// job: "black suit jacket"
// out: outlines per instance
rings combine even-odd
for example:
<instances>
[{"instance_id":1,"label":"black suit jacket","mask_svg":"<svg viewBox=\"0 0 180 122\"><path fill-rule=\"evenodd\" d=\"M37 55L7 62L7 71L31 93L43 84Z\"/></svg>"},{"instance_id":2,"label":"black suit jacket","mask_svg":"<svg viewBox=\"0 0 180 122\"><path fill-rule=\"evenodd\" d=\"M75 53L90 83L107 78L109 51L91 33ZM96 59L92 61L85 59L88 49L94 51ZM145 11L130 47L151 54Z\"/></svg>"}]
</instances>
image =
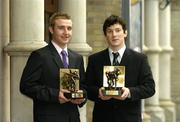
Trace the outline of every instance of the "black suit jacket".
<instances>
[{"instance_id":1,"label":"black suit jacket","mask_svg":"<svg viewBox=\"0 0 180 122\"><path fill-rule=\"evenodd\" d=\"M51 42L45 47L32 52L30 56L24 69L20 83L20 91L25 95L33 99L34 118L34 122L71 122L73 121L78 122L80 121L78 108L77 105L75 105L69 102L68 103L60 104L58 99L60 83L59 74L59 68L63 68L63 64L59 55L52 43ZM80 83L83 84L85 76L83 59L81 55L78 54L73 51L68 49L69 59L69 68L75 68L79 69L80 73ZM81 88L82 90L82 85ZM81 106L84 104L80 105Z\"/></svg>"},{"instance_id":2,"label":"black suit jacket","mask_svg":"<svg viewBox=\"0 0 180 122\"><path fill-rule=\"evenodd\" d=\"M141 99L147 98L152 96L155 92L155 85L150 67L148 63L147 57L145 55L126 48L126 49L120 63L121 66L125 66L125 87L127 87L130 89L131 97L123 101L112 99L105 101L102 100L98 98L98 89L103 86L103 66L110 65L111 65L108 49L106 49L93 55L89 56L88 64L86 73L87 91L88 95L88 99L89 99L95 102L95 104L93 112L93 122L140 122L142 121L141 116Z\"/></svg>"}]
</instances>

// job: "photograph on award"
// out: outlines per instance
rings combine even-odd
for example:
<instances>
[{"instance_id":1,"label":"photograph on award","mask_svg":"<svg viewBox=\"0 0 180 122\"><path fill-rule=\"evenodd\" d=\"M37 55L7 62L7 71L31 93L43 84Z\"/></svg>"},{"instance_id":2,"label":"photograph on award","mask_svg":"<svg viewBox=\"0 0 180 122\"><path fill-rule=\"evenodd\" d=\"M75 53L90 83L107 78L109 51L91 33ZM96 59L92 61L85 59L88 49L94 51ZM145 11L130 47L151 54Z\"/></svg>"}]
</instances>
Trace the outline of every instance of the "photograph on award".
<instances>
[{"instance_id":1,"label":"photograph on award","mask_svg":"<svg viewBox=\"0 0 180 122\"><path fill-rule=\"evenodd\" d=\"M125 66L104 66L103 75L103 86L104 88L113 89L124 87L125 83Z\"/></svg>"},{"instance_id":2,"label":"photograph on award","mask_svg":"<svg viewBox=\"0 0 180 122\"><path fill-rule=\"evenodd\" d=\"M77 69L60 69L60 88L62 89L66 89L70 91L71 92L75 92L79 90L79 78L80 80L79 75L79 70Z\"/></svg>"}]
</instances>

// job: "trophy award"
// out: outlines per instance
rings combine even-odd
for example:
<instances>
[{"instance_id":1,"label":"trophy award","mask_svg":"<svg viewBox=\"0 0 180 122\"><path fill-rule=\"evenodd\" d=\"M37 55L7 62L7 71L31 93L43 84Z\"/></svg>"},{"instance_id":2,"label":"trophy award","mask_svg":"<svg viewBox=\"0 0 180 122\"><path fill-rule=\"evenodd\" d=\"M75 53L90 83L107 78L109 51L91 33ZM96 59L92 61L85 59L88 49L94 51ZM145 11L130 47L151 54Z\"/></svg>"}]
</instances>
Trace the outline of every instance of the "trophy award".
<instances>
[{"instance_id":1,"label":"trophy award","mask_svg":"<svg viewBox=\"0 0 180 122\"><path fill-rule=\"evenodd\" d=\"M79 73L79 69L60 69L60 89L65 89L71 92L69 93L64 93L65 97L69 99L77 99L84 98L85 94L84 96L83 90L79 90L79 85L80 81L78 80L80 80Z\"/></svg>"},{"instance_id":2,"label":"trophy award","mask_svg":"<svg viewBox=\"0 0 180 122\"><path fill-rule=\"evenodd\" d=\"M125 66L104 66L103 73L103 90L102 88L103 95L108 96L117 96L121 95L121 90L123 86L124 88L125 82Z\"/></svg>"}]
</instances>

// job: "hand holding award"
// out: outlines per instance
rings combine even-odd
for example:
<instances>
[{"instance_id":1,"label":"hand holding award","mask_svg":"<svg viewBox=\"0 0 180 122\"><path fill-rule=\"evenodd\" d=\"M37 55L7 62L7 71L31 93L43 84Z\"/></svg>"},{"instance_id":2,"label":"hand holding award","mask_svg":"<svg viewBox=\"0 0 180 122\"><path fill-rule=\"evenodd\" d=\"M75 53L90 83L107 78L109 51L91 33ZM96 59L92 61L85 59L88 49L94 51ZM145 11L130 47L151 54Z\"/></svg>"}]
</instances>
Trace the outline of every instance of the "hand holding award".
<instances>
[{"instance_id":1,"label":"hand holding award","mask_svg":"<svg viewBox=\"0 0 180 122\"><path fill-rule=\"evenodd\" d=\"M77 69L60 69L60 89L64 89L69 91L69 93L65 92L67 93L64 93L64 96L69 99L80 99L84 98L84 94L82 90L79 89L79 81L80 83L79 70Z\"/></svg>"}]
</instances>

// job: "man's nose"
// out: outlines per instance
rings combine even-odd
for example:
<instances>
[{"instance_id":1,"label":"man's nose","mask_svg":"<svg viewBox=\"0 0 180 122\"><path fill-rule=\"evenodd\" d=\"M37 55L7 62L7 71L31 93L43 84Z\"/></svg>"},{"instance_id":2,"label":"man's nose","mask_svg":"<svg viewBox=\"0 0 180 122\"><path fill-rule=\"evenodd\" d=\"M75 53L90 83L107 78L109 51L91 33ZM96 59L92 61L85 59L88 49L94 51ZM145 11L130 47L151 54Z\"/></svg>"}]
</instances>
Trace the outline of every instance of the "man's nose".
<instances>
[{"instance_id":1,"label":"man's nose","mask_svg":"<svg viewBox=\"0 0 180 122\"><path fill-rule=\"evenodd\" d=\"M69 32L68 28L64 28L64 33L68 34L67 33Z\"/></svg>"},{"instance_id":2,"label":"man's nose","mask_svg":"<svg viewBox=\"0 0 180 122\"><path fill-rule=\"evenodd\" d=\"M112 31L112 35L114 36L118 33L116 31Z\"/></svg>"}]
</instances>

